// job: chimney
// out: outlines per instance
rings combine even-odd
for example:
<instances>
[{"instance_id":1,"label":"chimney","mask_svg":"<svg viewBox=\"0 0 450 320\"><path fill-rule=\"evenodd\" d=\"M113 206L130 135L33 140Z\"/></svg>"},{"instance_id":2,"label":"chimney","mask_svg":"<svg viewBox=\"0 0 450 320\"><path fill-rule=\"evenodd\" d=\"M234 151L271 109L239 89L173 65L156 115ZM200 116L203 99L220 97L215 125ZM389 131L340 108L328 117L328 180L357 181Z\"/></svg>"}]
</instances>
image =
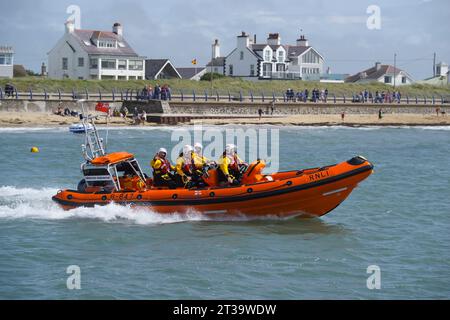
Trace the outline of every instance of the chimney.
<instances>
[{"instance_id":1,"label":"chimney","mask_svg":"<svg viewBox=\"0 0 450 320\"><path fill-rule=\"evenodd\" d=\"M270 45L280 45L281 43L281 39L279 35L279 33L270 33L267 39L267 44Z\"/></svg>"},{"instance_id":2,"label":"chimney","mask_svg":"<svg viewBox=\"0 0 450 320\"><path fill-rule=\"evenodd\" d=\"M217 39L215 39L215 41L212 46L213 56L213 58L217 58L220 57L220 47L219 40Z\"/></svg>"},{"instance_id":3,"label":"chimney","mask_svg":"<svg viewBox=\"0 0 450 320\"><path fill-rule=\"evenodd\" d=\"M297 46L308 46L309 44L308 45L308 40L306 39L304 35L301 35L299 39L297 39Z\"/></svg>"},{"instance_id":4,"label":"chimney","mask_svg":"<svg viewBox=\"0 0 450 320\"><path fill-rule=\"evenodd\" d=\"M75 22L72 20L67 20L65 23L65 29L66 33L73 33L75 29Z\"/></svg>"},{"instance_id":5,"label":"chimney","mask_svg":"<svg viewBox=\"0 0 450 320\"><path fill-rule=\"evenodd\" d=\"M237 38L237 46L238 48L242 48L249 47L250 41L249 42L249 37L243 30L241 34Z\"/></svg>"},{"instance_id":6,"label":"chimney","mask_svg":"<svg viewBox=\"0 0 450 320\"><path fill-rule=\"evenodd\" d=\"M115 22L112 29L113 33L117 34L119 36L123 36L123 28L120 23L116 22L116 24Z\"/></svg>"},{"instance_id":7,"label":"chimney","mask_svg":"<svg viewBox=\"0 0 450 320\"><path fill-rule=\"evenodd\" d=\"M256 34L254 34L254 38L253 43L256 44L257 38L256 39Z\"/></svg>"},{"instance_id":8,"label":"chimney","mask_svg":"<svg viewBox=\"0 0 450 320\"><path fill-rule=\"evenodd\" d=\"M376 62L375 64L375 68L377 71L380 70L381 66L381 63L380 62Z\"/></svg>"}]
</instances>

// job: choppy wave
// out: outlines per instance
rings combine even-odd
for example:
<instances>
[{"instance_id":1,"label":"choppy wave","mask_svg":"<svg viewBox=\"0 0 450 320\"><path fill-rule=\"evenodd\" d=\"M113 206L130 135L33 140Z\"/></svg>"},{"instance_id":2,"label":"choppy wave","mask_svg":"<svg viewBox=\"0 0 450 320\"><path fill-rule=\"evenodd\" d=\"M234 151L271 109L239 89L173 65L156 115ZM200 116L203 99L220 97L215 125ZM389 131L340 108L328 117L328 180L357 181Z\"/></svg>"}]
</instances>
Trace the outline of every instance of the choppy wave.
<instances>
[{"instance_id":1,"label":"choppy wave","mask_svg":"<svg viewBox=\"0 0 450 320\"><path fill-rule=\"evenodd\" d=\"M105 206L97 206L92 208L82 207L69 210L64 210L51 200L51 197L56 194L57 188L44 188L40 189L28 188L19 188L12 186L2 186L0 189L0 219L34 219L51 220L74 219L90 219L99 220L105 222L124 222L145 225L174 223L192 221L238 221L261 220L284 220L289 218L282 218L270 215L262 217L234 216L230 217L224 216L210 216L202 214L193 210L186 213L178 213L160 214L153 211L148 207L137 207L125 206L112 203Z\"/></svg>"},{"instance_id":2,"label":"choppy wave","mask_svg":"<svg viewBox=\"0 0 450 320\"><path fill-rule=\"evenodd\" d=\"M55 220L79 218L84 219L93 219L108 222L118 222L125 221L137 224L161 224L174 223L186 221L194 221L209 220L209 218L193 211L185 214L159 214L154 212L149 208L132 208L128 206L113 204L91 208L78 208L66 211L61 208L50 199L57 191L57 189L49 188L36 189L30 188L18 188L10 186L4 186L0 188L0 219L34 219Z\"/></svg>"}]
</instances>

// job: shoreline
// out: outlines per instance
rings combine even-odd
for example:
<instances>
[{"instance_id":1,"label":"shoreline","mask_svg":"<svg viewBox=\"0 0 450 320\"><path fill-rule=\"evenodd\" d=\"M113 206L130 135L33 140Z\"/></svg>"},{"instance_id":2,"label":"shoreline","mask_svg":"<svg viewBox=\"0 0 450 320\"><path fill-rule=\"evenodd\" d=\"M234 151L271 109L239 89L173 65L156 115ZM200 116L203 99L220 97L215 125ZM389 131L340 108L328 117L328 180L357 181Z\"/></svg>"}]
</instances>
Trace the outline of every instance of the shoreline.
<instances>
[{"instance_id":1,"label":"shoreline","mask_svg":"<svg viewBox=\"0 0 450 320\"><path fill-rule=\"evenodd\" d=\"M378 115L370 114L346 114L343 121L340 115L332 114L308 114L285 116L265 116L260 119L257 117L248 118L208 119L193 119L189 122L180 122L176 124L160 124L152 122L148 122L140 125L134 125L132 119L128 119L113 117L108 120L108 127L131 127L135 128L158 127L174 127L200 125L216 126L235 125L261 125L284 126L320 126L324 127L329 126L356 127L377 126L381 127L390 126L450 126L450 117L446 115L416 114L394 113L384 113L382 119L378 119ZM30 128L49 127L53 128L62 127L67 127L80 122L79 117L63 116L40 112L0 112L0 128ZM95 122L99 127L106 126L106 122L104 118Z\"/></svg>"}]
</instances>

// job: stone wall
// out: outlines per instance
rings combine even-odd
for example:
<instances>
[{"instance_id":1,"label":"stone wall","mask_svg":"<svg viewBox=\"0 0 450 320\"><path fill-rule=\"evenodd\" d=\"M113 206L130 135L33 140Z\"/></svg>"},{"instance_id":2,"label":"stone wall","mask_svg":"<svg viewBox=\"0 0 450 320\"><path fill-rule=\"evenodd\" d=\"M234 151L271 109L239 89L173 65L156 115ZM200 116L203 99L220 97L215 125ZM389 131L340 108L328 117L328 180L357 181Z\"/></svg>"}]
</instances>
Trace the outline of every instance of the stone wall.
<instances>
[{"instance_id":1,"label":"stone wall","mask_svg":"<svg viewBox=\"0 0 450 320\"><path fill-rule=\"evenodd\" d=\"M395 104L356 104L358 103L339 104L285 103L275 103L273 114L278 115L313 114L340 114L344 112L347 114L377 114L380 108L385 113L400 113L423 114L434 114L437 107L449 114L450 110L450 105L443 106L441 105L417 105ZM231 114L235 115L240 114L244 115L257 114L259 109L262 109L265 114L271 113L272 103L241 103L233 102L229 103L217 102L170 102L171 114L206 114L210 115L219 114Z\"/></svg>"},{"instance_id":2,"label":"stone wall","mask_svg":"<svg viewBox=\"0 0 450 320\"><path fill-rule=\"evenodd\" d=\"M132 101L118 102L110 103L110 107L120 109L125 105L130 113L133 113L135 106L141 114L144 109L147 114L200 115L253 115L258 113L258 109L262 109L264 113L271 113L271 109L272 103L219 102L214 101L208 102L170 102L164 101L152 100L148 102ZM326 104L300 103L281 103L279 102L274 104L274 115L317 114L340 114L344 112L347 114L377 114L380 108L386 113L434 114L435 114L437 106L448 114L450 113L450 105L437 105L428 104L424 105L390 104L365 104L349 103L345 104L341 103L334 104L330 103ZM61 103L57 101L43 101L35 100L31 101L23 100L8 100L0 100L0 111L45 112L51 112L56 110ZM72 110L80 111L80 105L73 101L63 101L60 106ZM85 106L91 111L94 110L96 102L85 102Z\"/></svg>"}]
</instances>

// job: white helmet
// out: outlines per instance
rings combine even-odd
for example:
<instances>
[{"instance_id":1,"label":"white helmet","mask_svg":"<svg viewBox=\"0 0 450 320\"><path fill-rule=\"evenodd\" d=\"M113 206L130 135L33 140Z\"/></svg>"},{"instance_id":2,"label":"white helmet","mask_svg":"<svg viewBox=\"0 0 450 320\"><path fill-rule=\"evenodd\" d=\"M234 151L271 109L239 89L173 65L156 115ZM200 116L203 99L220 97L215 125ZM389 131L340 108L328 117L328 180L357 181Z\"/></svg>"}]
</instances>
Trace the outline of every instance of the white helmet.
<instances>
[{"instance_id":1,"label":"white helmet","mask_svg":"<svg viewBox=\"0 0 450 320\"><path fill-rule=\"evenodd\" d=\"M165 153L167 156L167 150L164 148L160 148L158 151L158 153Z\"/></svg>"},{"instance_id":2,"label":"white helmet","mask_svg":"<svg viewBox=\"0 0 450 320\"><path fill-rule=\"evenodd\" d=\"M235 153L237 151L237 147L233 144L227 144L225 150L226 154L230 154L228 155Z\"/></svg>"},{"instance_id":3,"label":"white helmet","mask_svg":"<svg viewBox=\"0 0 450 320\"><path fill-rule=\"evenodd\" d=\"M183 148L183 153L184 157L190 157L193 150L193 147L190 145L185 145Z\"/></svg>"},{"instance_id":4,"label":"white helmet","mask_svg":"<svg viewBox=\"0 0 450 320\"><path fill-rule=\"evenodd\" d=\"M198 143L195 143L194 147L194 151L198 154L200 154L203 148L202 144L197 142Z\"/></svg>"}]
</instances>

